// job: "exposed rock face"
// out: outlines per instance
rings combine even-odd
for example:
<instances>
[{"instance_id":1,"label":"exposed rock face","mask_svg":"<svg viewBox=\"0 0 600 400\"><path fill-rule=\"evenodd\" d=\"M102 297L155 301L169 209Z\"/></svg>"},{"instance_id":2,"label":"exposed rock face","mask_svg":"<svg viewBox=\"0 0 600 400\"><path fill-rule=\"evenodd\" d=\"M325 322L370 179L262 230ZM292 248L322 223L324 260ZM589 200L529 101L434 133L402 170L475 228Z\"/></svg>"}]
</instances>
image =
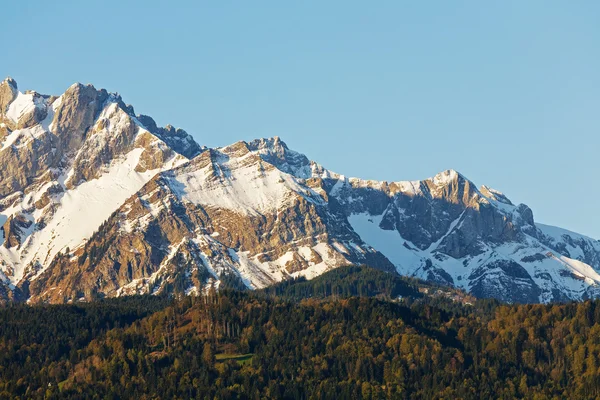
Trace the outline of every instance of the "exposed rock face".
<instances>
[{"instance_id":1,"label":"exposed rock face","mask_svg":"<svg viewBox=\"0 0 600 400\"><path fill-rule=\"evenodd\" d=\"M4 242L2 245L6 248L19 247L21 244L24 231L32 226L32 222L28 220L22 215L11 215L6 221L2 227L4 238Z\"/></svg>"},{"instance_id":2,"label":"exposed rock face","mask_svg":"<svg viewBox=\"0 0 600 400\"><path fill-rule=\"evenodd\" d=\"M506 301L524 303L534 303L539 301L539 297L541 290L528 273L521 265L511 260L499 260L479 266L473 271L469 277L471 284L471 293L478 297L493 297L502 299Z\"/></svg>"},{"instance_id":3,"label":"exposed rock face","mask_svg":"<svg viewBox=\"0 0 600 400\"><path fill-rule=\"evenodd\" d=\"M172 127L170 124L163 128L157 126L155 122L151 117L144 115L138 115L137 118L146 129L161 139L172 149L176 152L190 159L198 155L204 148L194 141L194 138L185 131L181 129Z\"/></svg>"},{"instance_id":4,"label":"exposed rock face","mask_svg":"<svg viewBox=\"0 0 600 400\"><path fill-rule=\"evenodd\" d=\"M52 123L52 130L59 139L61 148L64 154L71 154L80 148L85 138L86 132L92 125L103 106L105 101L108 97L108 93L104 90L99 91L90 85L74 84L61 97L60 104L56 107L54 117Z\"/></svg>"},{"instance_id":5,"label":"exposed rock face","mask_svg":"<svg viewBox=\"0 0 600 400\"><path fill-rule=\"evenodd\" d=\"M506 301L529 302L539 301L543 302L585 298L596 295L600 278L596 271L600 266L597 257L600 252L600 242L578 235L576 241L557 233L558 239L554 241L535 224L532 211L525 205L514 206L503 194L485 187L479 190L465 178L453 171L446 171L428 180L417 182L377 183L351 179L339 179L329 195L337 197L350 207L349 219L353 227L365 242L378 249L394 263L400 273L459 286L481 297L495 297ZM566 243L572 243L574 256L570 258L565 250ZM386 193L390 200L386 204L380 193ZM398 246L390 246L392 240Z\"/></svg>"},{"instance_id":6,"label":"exposed rock face","mask_svg":"<svg viewBox=\"0 0 600 400\"><path fill-rule=\"evenodd\" d=\"M478 188L458 172L449 170L422 181L379 182L348 178L330 171L288 148L278 137L238 143L222 148L207 149L197 144L185 131L168 126L160 129L150 117L139 115L117 95L76 83L58 98L16 91L16 84L5 80L0 87L0 104L5 104L0 135L0 181L0 301L64 302L141 293L196 293L215 285L256 288L296 276L314 277L329 269L349 264L367 264L386 270L460 287L480 297L493 297L512 302L543 302L586 299L600 296L600 242L559 228L536 224L532 210L524 204L514 205L504 194L485 186Z\"/></svg>"},{"instance_id":7,"label":"exposed rock face","mask_svg":"<svg viewBox=\"0 0 600 400\"><path fill-rule=\"evenodd\" d=\"M17 84L12 78L9 77L0 83L0 120L4 120L8 108L17 96L18 93Z\"/></svg>"},{"instance_id":8,"label":"exposed rock face","mask_svg":"<svg viewBox=\"0 0 600 400\"><path fill-rule=\"evenodd\" d=\"M288 148L278 137L234 144L221 149L208 149L189 162L157 176L119 208L96 235L83 248L53 264L30 287L32 301L62 302L88 296L113 296L135 293L158 293L166 291L196 292L221 281L240 286L261 287L283 279L301 275L311 277L340 265L366 263L389 270L463 288L480 297L493 297L512 302L558 301L595 296L600 278L595 272L600 246L583 237L562 238L554 242L535 225L532 211L525 205L514 206L503 194L485 187L480 190L456 171L446 171L433 178L417 182L379 182L345 178L327 170ZM587 270L564 254L580 249L594 265ZM553 253L562 247L563 254Z\"/></svg>"},{"instance_id":9,"label":"exposed rock face","mask_svg":"<svg viewBox=\"0 0 600 400\"><path fill-rule=\"evenodd\" d=\"M2 127L5 134L0 137L0 206L0 222L2 229L0 256L0 268L12 285L28 286L30 279L49 266L56 256L67 249L82 245L103 222L129 197L135 193L157 173L185 162L187 158L178 154L159 138L146 130L133 115L133 109L125 105L119 96L87 85L75 84L59 97L45 96L35 92L17 93L7 97L7 87L16 89L16 84L2 83L4 99L10 99Z\"/></svg>"},{"instance_id":10,"label":"exposed rock face","mask_svg":"<svg viewBox=\"0 0 600 400\"><path fill-rule=\"evenodd\" d=\"M344 264L368 263L390 271L394 270L393 265L374 249L364 245L344 220L329 211L326 203L306 186L302 186L265 159L250 149L254 146L241 142L219 150L207 150L187 164L157 176L119 209L77 255L77 259L65 259L51 266L31 286L33 300L65 301L86 296L86 290L91 288L97 296L112 296L127 293L157 293L178 288L182 292L194 292L219 279L238 286L262 287L289 277L303 275L310 277ZM78 271L67 275L59 274L64 270ZM227 198L228 194L237 193L237 198Z\"/></svg>"}]
</instances>

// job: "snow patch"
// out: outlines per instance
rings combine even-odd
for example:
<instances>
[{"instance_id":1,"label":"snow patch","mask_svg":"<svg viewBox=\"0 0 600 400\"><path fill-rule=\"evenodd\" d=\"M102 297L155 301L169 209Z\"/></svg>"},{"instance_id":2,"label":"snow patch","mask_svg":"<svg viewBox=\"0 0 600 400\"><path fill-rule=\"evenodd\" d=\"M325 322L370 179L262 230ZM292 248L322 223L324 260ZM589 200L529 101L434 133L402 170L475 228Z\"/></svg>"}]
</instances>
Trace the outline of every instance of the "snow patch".
<instances>
[{"instance_id":1,"label":"snow patch","mask_svg":"<svg viewBox=\"0 0 600 400\"><path fill-rule=\"evenodd\" d=\"M261 160L253 160L254 153L249 153L242 157L236 158L230 158L222 153L217 153L212 163L200 169L182 172L170 179L170 186L179 198L190 203L228 209L251 215L280 209L299 195L312 203L323 204L323 200L317 193L302 185L291 175L280 170Z\"/></svg>"},{"instance_id":2,"label":"snow patch","mask_svg":"<svg viewBox=\"0 0 600 400\"><path fill-rule=\"evenodd\" d=\"M7 117L15 123L17 123L22 116L34 111L36 107L40 105L40 101L36 101L34 94L24 94L18 91L18 94L14 101L10 105L6 114Z\"/></svg>"}]
</instances>

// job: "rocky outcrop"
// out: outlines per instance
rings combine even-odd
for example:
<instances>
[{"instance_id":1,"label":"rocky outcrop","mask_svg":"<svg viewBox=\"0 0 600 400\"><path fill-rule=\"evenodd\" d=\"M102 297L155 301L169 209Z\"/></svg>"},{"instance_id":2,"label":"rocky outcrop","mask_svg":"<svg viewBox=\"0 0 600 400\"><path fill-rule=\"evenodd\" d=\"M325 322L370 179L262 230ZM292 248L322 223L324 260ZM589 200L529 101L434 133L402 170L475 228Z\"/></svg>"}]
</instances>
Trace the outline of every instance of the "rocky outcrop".
<instances>
[{"instance_id":1,"label":"rocky outcrop","mask_svg":"<svg viewBox=\"0 0 600 400\"><path fill-rule=\"evenodd\" d=\"M33 105L26 108L20 113L15 127L20 130L30 128L42 122L47 117L48 113L47 97L35 92L27 92L25 96L28 96L28 101Z\"/></svg>"},{"instance_id":2,"label":"rocky outcrop","mask_svg":"<svg viewBox=\"0 0 600 400\"><path fill-rule=\"evenodd\" d=\"M511 302L559 301L593 296L600 278L591 272L587 275L569 259L545 255L551 249L537 240L544 235L536 228L531 210L525 205L514 206L503 193L484 187L480 190L470 181L455 171L445 171L430 179L417 182L379 182L345 178L329 171L292 151L278 137L234 144L221 149L208 149L184 165L158 175L120 207L84 248L53 264L30 285L31 301L65 302L82 298L179 291L184 293L197 292L223 281L252 288L264 286L294 276L313 276L340 265L367 263L388 271L393 270L443 284L461 287L480 297L492 297ZM600 251L581 238L571 241L579 249L592 246L591 254ZM380 233L372 240L373 230L381 231L386 238L396 237L396 245L383 241ZM365 219L372 227L365 230Z\"/></svg>"},{"instance_id":3,"label":"rocky outcrop","mask_svg":"<svg viewBox=\"0 0 600 400\"><path fill-rule=\"evenodd\" d=\"M168 126L160 129L150 117L139 115L117 95L76 83L60 97L43 96L33 92L19 93L15 81L7 80L0 85L0 177L0 219L2 226L0 257L0 301L65 302L142 293L195 293L221 286L256 288L301 275L310 278L342 265L363 264L461 288L481 297L492 297L511 302L543 302L577 300L600 297L600 241L535 222L532 210L524 204L514 205L505 194L486 186L478 187L453 169L420 181L387 182L349 178L333 172L292 150L278 137L236 143L223 148L207 149L197 144L185 131Z\"/></svg>"},{"instance_id":4,"label":"rocky outcrop","mask_svg":"<svg viewBox=\"0 0 600 400\"><path fill-rule=\"evenodd\" d=\"M78 84L70 87L60 99L59 103L52 111L54 116L50 127L45 127L40 124L49 112L51 97L42 96L34 92L20 95L32 97L25 102L30 102L32 106L24 106L23 112L18 113L19 117L15 124L18 130L10 134L15 138L12 146L3 148L0 152L0 163L7 167L0 169L0 198L12 193L23 190L37 179L52 169L63 169L69 167L69 158L75 155L81 149L86 134L103 105L108 95L105 90L98 91L91 85L85 86Z\"/></svg>"},{"instance_id":5,"label":"rocky outcrop","mask_svg":"<svg viewBox=\"0 0 600 400\"><path fill-rule=\"evenodd\" d=\"M195 141L192 136L182 129L172 127L170 124L163 128L157 126L154 120L150 117L146 115L138 115L137 118L147 130L161 139L174 151L189 159L191 159L198 155L204 148Z\"/></svg>"},{"instance_id":6,"label":"rocky outcrop","mask_svg":"<svg viewBox=\"0 0 600 400\"><path fill-rule=\"evenodd\" d=\"M0 170L0 219L4 226L2 236L3 246L11 249L9 253L0 251L0 271L4 271L9 282L22 288L28 287L29 281L50 265L55 257L67 248L82 245L104 220L157 173L182 163L187 159L178 154L157 136L147 131L133 115L133 108L124 104L119 96L87 85L75 84L59 97L41 95L35 92L16 93L7 97L5 89L3 95L9 109L6 119L10 124L0 123L0 162L3 166ZM16 89L16 83L7 79L2 86Z\"/></svg>"},{"instance_id":7,"label":"rocky outcrop","mask_svg":"<svg viewBox=\"0 0 600 400\"><path fill-rule=\"evenodd\" d=\"M0 165L4 166L0 170L0 199L16 192L22 191L40 175L57 166L60 160L59 154L55 151L56 147L56 141L54 136L49 132L40 131L38 136L34 140L24 137L23 141L15 141L16 146L9 147L0 151ZM17 135L17 131L10 134Z\"/></svg>"},{"instance_id":8,"label":"rocky outcrop","mask_svg":"<svg viewBox=\"0 0 600 400\"><path fill-rule=\"evenodd\" d=\"M16 214L18 215L11 215L6 221L2 227L3 234L4 238L4 242L2 245L6 248L19 247L22 243L22 237L23 233L26 229L31 228L32 222L28 220L25 216Z\"/></svg>"},{"instance_id":9,"label":"rocky outcrop","mask_svg":"<svg viewBox=\"0 0 600 400\"><path fill-rule=\"evenodd\" d=\"M286 193L285 208L241 210L212 204L218 197L205 202L194 199L190 191L201 186L209 190L213 185L219 187L239 180L241 171L253 170L256 174L248 179L269 179L268 174L281 174L279 170L251 152L246 143L241 142L221 150L208 150L187 164L158 176L151 181L137 194L129 199L86 244L85 248L52 264L30 287L33 301L62 302L89 296L89 289L96 296L113 296L125 293L159 293L169 289L184 292L199 292L208 284L222 280L251 288L262 287L293 276L310 274L315 270L319 272L342 265L368 263L389 271L394 271L393 265L378 252L368 247L360 248L361 240L349 227L329 212L325 204L291 190ZM192 188L186 185L191 179L198 179ZM234 156L242 158L241 162L229 163ZM261 194L247 193L253 197ZM60 271L72 271L66 275Z\"/></svg>"},{"instance_id":10,"label":"rocky outcrop","mask_svg":"<svg viewBox=\"0 0 600 400\"><path fill-rule=\"evenodd\" d=\"M74 84L61 97L60 104L57 106L52 123L52 130L59 139L60 148L64 154L71 154L80 148L84 140L87 131L91 127L103 106L105 101L108 97L108 93L104 90L98 91L91 85Z\"/></svg>"},{"instance_id":11,"label":"rocky outcrop","mask_svg":"<svg viewBox=\"0 0 600 400\"><path fill-rule=\"evenodd\" d=\"M314 276L341 265L366 263L388 271L395 271L443 284L461 287L480 297L492 297L511 302L560 301L595 296L600 277L594 274L595 263L588 272L569 258L548 255L552 249L561 248L564 256L580 249L590 262L600 249L582 237L552 239L536 227L531 210L525 205L514 206L504 194L486 187L480 189L456 171L445 171L430 179L417 182L380 182L346 178L331 172L292 151L278 137L234 144L221 149L208 149L184 165L158 175L124 203L84 246L68 256L58 258L29 285L30 301L60 302L137 293L196 292L221 283L256 288L296 276Z\"/></svg>"},{"instance_id":12,"label":"rocky outcrop","mask_svg":"<svg viewBox=\"0 0 600 400\"><path fill-rule=\"evenodd\" d=\"M393 262L401 274L406 274L441 283L459 286L482 297L493 297L512 302L557 301L586 298L597 292L600 282L599 242L576 234L558 233L549 234L546 229L539 229L534 222L533 212L524 204L514 205L504 194L485 186L480 189L456 171L445 171L430 179L412 182L382 182L348 178L331 172L313 163L311 167L313 183L312 187L326 198L331 207L345 215L361 238L368 244L379 250ZM507 272L497 273L497 265L510 265L513 272L520 263L525 260L527 278L514 276ZM540 252L556 251L564 257L539 257Z\"/></svg>"},{"instance_id":13,"label":"rocky outcrop","mask_svg":"<svg viewBox=\"0 0 600 400\"><path fill-rule=\"evenodd\" d=\"M563 256L580 261L597 269L600 269L600 241L594 240L584 236L564 229L538 224L536 227L536 237L545 245L554 251Z\"/></svg>"},{"instance_id":14,"label":"rocky outcrop","mask_svg":"<svg viewBox=\"0 0 600 400\"><path fill-rule=\"evenodd\" d=\"M508 302L525 303L538 303L541 290L526 270L519 264L513 261L507 260L501 260L480 266L473 271L469 277L471 284L471 293L476 296L484 298L489 297L498 298Z\"/></svg>"},{"instance_id":15,"label":"rocky outcrop","mask_svg":"<svg viewBox=\"0 0 600 400\"><path fill-rule=\"evenodd\" d=\"M88 181L98 178L104 171L104 167L108 165L114 160L125 155L138 148L143 150L135 171L140 172L159 169L175 156L174 152L157 138L148 132L142 132L133 119L122 109L115 102L104 108L93 126L89 128L87 138L81 147L73 162L73 173L66 183L67 187L73 187L84 181Z\"/></svg>"},{"instance_id":16,"label":"rocky outcrop","mask_svg":"<svg viewBox=\"0 0 600 400\"><path fill-rule=\"evenodd\" d=\"M17 83L12 78L8 77L0 83L0 122L4 121L7 112L10 105L15 99L18 93Z\"/></svg>"}]
</instances>

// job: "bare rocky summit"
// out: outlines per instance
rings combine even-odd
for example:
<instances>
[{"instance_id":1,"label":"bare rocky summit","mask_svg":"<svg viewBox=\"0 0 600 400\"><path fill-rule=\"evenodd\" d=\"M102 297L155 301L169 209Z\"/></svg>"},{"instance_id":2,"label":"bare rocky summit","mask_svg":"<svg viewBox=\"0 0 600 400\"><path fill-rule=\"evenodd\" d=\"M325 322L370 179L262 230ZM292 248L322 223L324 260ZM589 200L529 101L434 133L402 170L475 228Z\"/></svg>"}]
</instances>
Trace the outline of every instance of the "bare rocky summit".
<instances>
[{"instance_id":1,"label":"bare rocky summit","mask_svg":"<svg viewBox=\"0 0 600 400\"><path fill-rule=\"evenodd\" d=\"M463 288L479 297L493 297L512 302L543 302L586 299L600 295L600 242L572 232L536 223L531 209L523 204L515 205L503 194L486 186L478 187L453 169L421 181L368 181L336 174L291 149L278 137L237 143L222 148L206 149L181 129L158 127L152 118L138 114L117 95L87 85L75 84L59 97L18 91L16 82L9 78L0 84L0 276L1 301L68 302L141 293L197 293L214 286L260 288L291 277L304 276L311 278L341 265L366 264L385 270Z\"/></svg>"}]
</instances>

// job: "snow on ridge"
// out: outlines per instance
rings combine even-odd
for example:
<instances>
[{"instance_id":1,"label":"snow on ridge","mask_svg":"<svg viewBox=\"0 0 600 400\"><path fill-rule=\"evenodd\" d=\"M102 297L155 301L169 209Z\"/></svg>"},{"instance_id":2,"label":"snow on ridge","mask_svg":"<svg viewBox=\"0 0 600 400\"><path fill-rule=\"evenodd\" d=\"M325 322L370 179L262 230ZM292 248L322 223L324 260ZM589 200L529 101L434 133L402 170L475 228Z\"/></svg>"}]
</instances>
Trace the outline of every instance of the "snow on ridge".
<instances>
[{"instance_id":1,"label":"snow on ridge","mask_svg":"<svg viewBox=\"0 0 600 400\"><path fill-rule=\"evenodd\" d=\"M240 147L244 148L249 152L257 155L267 162L284 172L292 175L300 179L308 179L314 176L312 162L303 154L290 149L278 136L267 138L261 138L252 140L248 142L242 140L227 146L221 147L214 149L227 154L240 150Z\"/></svg>"},{"instance_id":2,"label":"snow on ridge","mask_svg":"<svg viewBox=\"0 0 600 400\"><path fill-rule=\"evenodd\" d=\"M206 205L238 211L248 214L253 214L269 211L277 210L299 195L313 203L322 204L323 200L317 193L299 183L295 177L279 169L273 165L261 159L256 159L256 154L249 152L238 157L226 155L228 148L211 151L211 162L201 168L193 170L183 169L172 176L167 177L171 188L181 199L196 204Z\"/></svg>"},{"instance_id":3,"label":"snow on ridge","mask_svg":"<svg viewBox=\"0 0 600 400\"><path fill-rule=\"evenodd\" d=\"M91 236L106 219L133 194L140 190L152 177L162 170L172 168L183 161L174 155L162 168L141 173L134 171L144 150L143 148L135 148L124 156L114 160L98 178L81 183L72 189L52 196L58 203L55 212L45 219L45 227L40 230L32 230L24 235L24 241L20 249L10 249L0 248L0 258L13 266L14 272L10 278L15 283L24 276L26 266L35 260L43 267L47 267L56 254L68 247L72 249L76 248ZM16 212L23 212L29 208L29 194L17 208L4 210L0 215L6 217ZM46 209L35 211L31 217L35 219L42 217ZM64 182L69 173L65 172L58 178L58 182ZM31 195L35 200L46 186Z\"/></svg>"},{"instance_id":4,"label":"snow on ridge","mask_svg":"<svg viewBox=\"0 0 600 400\"><path fill-rule=\"evenodd\" d=\"M459 172L453 169L444 170L434 176L420 180L408 181L389 181L373 179L365 179L357 177L348 177L325 168L320 164L309 159L303 154L290 149L280 137L275 137L255 139L249 142L240 141L233 144L214 149L223 152L228 152L240 145L246 146L250 153L259 155L282 171L300 179L319 178L337 181L333 186L330 194L335 196L340 194L343 187L362 188L370 188L378 190L389 190L391 194L402 193L407 195L416 196L423 194L421 187L423 183L430 182L437 186L445 186L456 180L463 180L471 183L473 191L486 201L505 213L512 213L516 208L503 193L485 186L494 197L486 196L467 178ZM288 159L301 161L307 163L299 167L290 166L287 162L275 162L267 157L282 151Z\"/></svg>"},{"instance_id":5,"label":"snow on ridge","mask_svg":"<svg viewBox=\"0 0 600 400\"><path fill-rule=\"evenodd\" d=\"M422 181L399 181L394 183L399 189L401 193L410 195L415 196L423 194L421 187Z\"/></svg>"},{"instance_id":6,"label":"snow on ridge","mask_svg":"<svg viewBox=\"0 0 600 400\"><path fill-rule=\"evenodd\" d=\"M39 97L36 98L33 93L29 93L25 94L18 92L17 96L13 102L9 106L6 116L16 124L22 116L27 114L35 110L35 108L43 106L43 99Z\"/></svg>"},{"instance_id":7,"label":"snow on ridge","mask_svg":"<svg viewBox=\"0 0 600 400\"><path fill-rule=\"evenodd\" d=\"M275 260L263 262L260 261L258 255L251 256L250 252L230 249L229 253L236 264L237 269L241 277L248 287L255 288L262 288L274 282L283 280L287 277L304 277L311 279L327 271L340 265L350 263L336 248L325 242L320 242L312 246L306 245L295 248L285 253ZM288 273L285 269L287 265L295 256L305 260L308 264L308 267L299 271ZM314 252L322 259L318 262L314 262L311 257Z\"/></svg>"},{"instance_id":8,"label":"snow on ridge","mask_svg":"<svg viewBox=\"0 0 600 400\"><path fill-rule=\"evenodd\" d=\"M6 114L9 119L16 123L19 119L22 114L27 111L31 111L35 106L33 100L33 95L29 94L28 95L18 92L17 96L14 100L10 105Z\"/></svg>"},{"instance_id":9,"label":"snow on ridge","mask_svg":"<svg viewBox=\"0 0 600 400\"><path fill-rule=\"evenodd\" d=\"M502 196L503 197L506 195L502 192L498 190L492 188L486 185L482 185L482 189L483 188L493 194Z\"/></svg>"},{"instance_id":10,"label":"snow on ridge","mask_svg":"<svg viewBox=\"0 0 600 400\"><path fill-rule=\"evenodd\" d=\"M300 196L313 203L324 204L324 199L312 189L305 186L305 180L311 178L331 179L333 184L330 195L347 195L345 188L370 188L394 194L399 192L410 195L423 195L421 189L424 182L428 185L445 186L466 178L455 170L442 171L433 177L418 181L404 181L392 182L346 177L326 169L297 152L289 149L279 137L237 143L210 152L216 155L209 165L195 170L183 168L164 175L175 195L189 202L234 210L249 214L276 211L287 205ZM75 248L85 241L97 227L158 172L173 168L185 162L176 156L160 169L138 173L135 168L144 149L136 148L121 158L114 160L99 178L80 183L77 187L55 196L59 206L42 230L25 229L23 249L0 249L0 260L7 260L16 269L10 280L15 281L23 275L25 266L33 260L40 260L45 267L56 254L66 247ZM403 239L397 231L380 229L381 215L354 214L347 218L351 226L364 241L387 256L402 274L424 274L422 266L425 259L431 259L440 243L460 222L461 216L452 223L447 233L425 250L420 250ZM311 251L315 251L324 261L292 275L305 275L311 278L338 264L334 256L349 252L344 244L334 242L294 248L273 262L263 263L249 253L231 249L230 255L243 275L244 282L254 281L255 288L271 279L280 280L287 272L282 268L298 254L306 260ZM549 266L554 277L575 294L584 290L584 284L576 279L558 276L560 266L594 285L600 283L600 275L589 265L575 259L559 256L549 256L538 264L521 263L539 285L543 283L535 277L540 265ZM150 131L129 111L121 109L121 96L110 94L103 107L100 118L107 118L118 127L129 116L137 128L136 136L147 131L157 139L149 141L151 146L169 146L158 136ZM483 257L493 260L513 260L520 263L522 257L532 255L534 251L551 253L549 249L536 242L534 238L527 238L534 244L520 249L521 244L510 242L486 250ZM62 97L48 107L48 115L42 123L31 128L14 131L2 144L2 150L50 129L54 109L60 104ZM467 288L461 277L465 274L467 257L459 260L437 253L436 266L440 266L452 276L458 286ZM474 184L472 189L481 196L481 202L488 202L505 214L514 212L518 208L504 201L505 195L484 185L480 191ZM19 93L17 99L11 105L9 118L15 121L35 108L38 96ZM574 238L592 239L561 229L538 224L538 228L550 238L560 242L566 233ZM48 187L44 186L24 199L20 210L4 210L0 215L0 222L5 221L9 213L24 211L26 203L37 200ZM114 130L107 126L105 135L92 135L88 143L99 149ZM69 171L60 171L59 183L63 186ZM29 219L41 216L39 210L33 215L24 215ZM234 148L241 143L247 148ZM176 140L191 140L189 136Z\"/></svg>"},{"instance_id":11,"label":"snow on ridge","mask_svg":"<svg viewBox=\"0 0 600 400\"><path fill-rule=\"evenodd\" d=\"M561 228L543 224L535 223L536 227L541 236L541 240L547 243L552 247L560 247L568 252L569 258L577 260L594 260L594 253L598 255L595 258L598 261L592 266L600 269L600 241L581 234L577 233Z\"/></svg>"},{"instance_id":12,"label":"snow on ridge","mask_svg":"<svg viewBox=\"0 0 600 400\"><path fill-rule=\"evenodd\" d=\"M463 176L454 170L451 169L440 172L433 177L426 180L432 181L435 185L440 186L444 186Z\"/></svg>"},{"instance_id":13,"label":"snow on ridge","mask_svg":"<svg viewBox=\"0 0 600 400\"><path fill-rule=\"evenodd\" d=\"M559 227L554 226L540 223L536 221L536 225L545 235L557 240L562 240L562 236L565 235L571 236L573 238L578 239L582 239L593 242L597 243L600 252L600 240L575 232Z\"/></svg>"},{"instance_id":14,"label":"snow on ridge","mask_svg":"<svg viewBox=\"0 0 600 400\"><path fill-rule=\"evenodd\" d=\"M426 280L428 276L423 268L426 260L430 260L434 266L443 270L451 276L455 285L469 291L473 281L469 278L474 270L482 266L492 265L497 261L507 261L516 263L525 269L531 278L542 290L539 301L544 302L551 301L552 290L557 289L572 299L582 299L590 287L600 287L600 274L591 266L584 262L558 254L535 238L527 235L524 241L507 242L495 245L486 245L483 253L472 256L468 255L458 259L439 253L437 250L440 240L424 250L419 249L408 241L402 238L398 231L382 229L379 225L383 215L371 215L367 213L349 215L348 221L354 230L366 244L379 251L390 260L400 274L419 277ZM490 269L485 269L486 279L493 279L494 274L505 274L499 267L495 272ZM460 218L460 216L452 225L446 234L450 233ZM551 281L545 277L550 275Z\"/></svg>"}]
</instances>

